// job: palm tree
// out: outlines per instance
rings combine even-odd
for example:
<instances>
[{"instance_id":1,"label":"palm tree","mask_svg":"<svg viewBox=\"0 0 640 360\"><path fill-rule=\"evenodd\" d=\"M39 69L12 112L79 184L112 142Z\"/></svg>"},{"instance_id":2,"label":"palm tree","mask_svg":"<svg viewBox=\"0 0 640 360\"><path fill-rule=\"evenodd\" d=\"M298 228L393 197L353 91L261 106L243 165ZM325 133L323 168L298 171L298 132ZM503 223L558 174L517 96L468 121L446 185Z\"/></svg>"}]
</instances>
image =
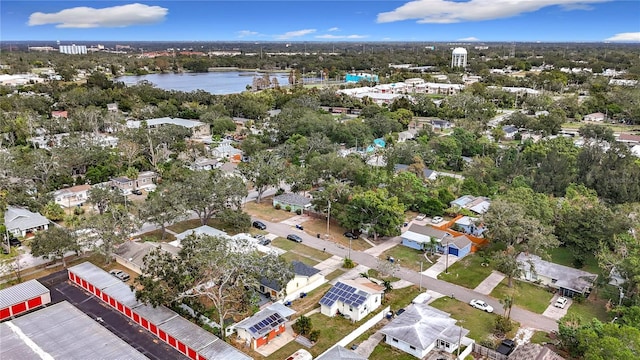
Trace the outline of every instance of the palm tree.
<instances>
[{"instance_id":1,"label":"palm tree","mask_svg":"<svg viewBox=\"0 0 640 360\"><path fill-rule=\"evenodd\" d=\"M513 296L508 295L503 299L498 300L500 301L500 302L503 306L504 312L504 316L508 319L510 319L510 314L512 306L513 306L514 298Z\"/></svg>"},{"instance_id":2,"label":"palm tree","mask_svg":"<svg viewBox=\"0 0 640 360\"><path fill-rule=\"evenodd\" d=\"M387 279L388 280L383 280L384 291L383 296L383 298L386 302L386 297L387 293L394 289L391 281Z\"/></svg>"}]
</instances>

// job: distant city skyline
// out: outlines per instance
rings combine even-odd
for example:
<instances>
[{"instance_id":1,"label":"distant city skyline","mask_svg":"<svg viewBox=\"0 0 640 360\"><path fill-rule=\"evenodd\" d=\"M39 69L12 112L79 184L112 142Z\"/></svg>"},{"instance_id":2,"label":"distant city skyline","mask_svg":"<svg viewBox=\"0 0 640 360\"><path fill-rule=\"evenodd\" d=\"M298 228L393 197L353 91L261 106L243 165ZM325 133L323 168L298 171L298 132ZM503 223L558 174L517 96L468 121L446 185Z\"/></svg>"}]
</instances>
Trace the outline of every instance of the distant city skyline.
<instances>
[{"instance_id":1,"label":"distant city skyline","mask_svg":"<svg viewBox=\"0 0 640 360\"><path fill-rule=\"evenodd\" d=\"M0 9L0 41L213 41L298 42L303 41L330 42L335 41L368 42L390 41L529 42L640 42L640 0L428 0L406 1L320 1L308 0L286 1L216 1L154 1L139 3L128 1L31 1L3 0Z\"/></svg>"}]
</instances>

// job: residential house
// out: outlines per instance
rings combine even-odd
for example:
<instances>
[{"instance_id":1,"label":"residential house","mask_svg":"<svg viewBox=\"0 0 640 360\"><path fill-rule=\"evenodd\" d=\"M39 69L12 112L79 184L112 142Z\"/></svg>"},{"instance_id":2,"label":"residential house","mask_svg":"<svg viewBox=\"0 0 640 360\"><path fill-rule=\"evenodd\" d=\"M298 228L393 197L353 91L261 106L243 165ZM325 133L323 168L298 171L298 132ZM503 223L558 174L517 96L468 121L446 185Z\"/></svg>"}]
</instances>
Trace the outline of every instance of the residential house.
<instances>
[{"instance_id":1,"label":"residential house","mask_svg":"<svg viewBox=\"0 0 640 360\"><path fill-rule=\"evenodd\" d=\"M425 180L436 180L438 176L438 172L429 169L424 167L422 177ZM408 171L409 167L409 165L401 164L397 164L394 166L394 170L396 173L402 171Z\"/></svg>"},{"instance_id":2,"label":"residential house","mask_svg":"<svg viewBox=\"0 0 640 360\"><path fill-rule=\"evenodd\" d=\"M276 207L280 206L283 209L287 209L289 206L290 210L294 212L298 210L304 211L309 210L312 206L311 201L312 200L304 196L292 193L284 193L273 198L273 206Z\"/></svg>"},{"instance_id":3,"label":"residential house","mask_svg":"<svg viewBox=\"0 0 640 360\"><path fill-rule=\"evenodd\" d=\"M51 114L51 118L60 118L67 119L68 117L68 111L64 110L60 110L62 111L52 111Z\"/></svg>"},{"instance_id":4,"label":"residential house","mask_svg":"<svg viewBox=\"0 0 640 360\"><path fill-rule=\"evenodd\" d=\"M425 304L415 304L382 328L380 332L385 335L385 342L391 346L414 356L419 359L423 359L430 353L436 354L440 353L442 358L449 358L461 348L457 359L464 359L472 350L474 341L466 336L470 331L455 324L457 320L451 318L449 314Z\"/></svg>"},{"instance_id":5,"label":"residential house","mask_svg":"<svg viewBox=\"0 0 640 360\"><path fill-rule=\"evenodd\" d=\"M160 249L175 256L177 256L180 249L168 243L160 243L148 241L144 242L131 241L127 241L115 249L114 254L116 262L124 266L138 274L142 274L142 269L144 266L143 258L153 250Z\"/></svg>"},{"instance_id":6,"label":"residential house","mask_svg":"<svg viewBox=\"0 0 640 360\"><path fill-rule=\"evenodd\" d=\"M505 125L507 126L503 126L502 129L503 130L505 134L504 137L508 139L513 139L518 132L518 130L515 126L509 125Z\"/></svg>"},{"instance_id":7,"label":"residential house","mask_svg":"<svg viewBox=\"0 0 640 360\"><path fill-rule=\"evenodd\" d=\"M81 205L88 200L88 192L92 186L84 184L86 185L79 185L63 189L58 190L53 193L55 203L59 204L60 206L70 208L74 206Z\"/></svg>"},{"instance_id":8,"label":"residential house","mask_svg":"<svg viewBox=\"0 0 640 360\"><path fill-rule=\"evenodd\" d=\"M127 195L131 194L131 191L137 189L145 189L152 192L156 187L155 182L157 178L157 174L152 171L145 171L139 173L137 179L134 180L124 176L111 179L110 182L112 188L121 190L122 194Z\"/></svg>"},{"instance_id":9,"label":"residential house","mask_svg":"<svg viewBox=\"0 0 640 360\"><path fill-rule=\"evenodd\" d=\"M640 144L640 135L627 134L623 133L618 136L617 141L620 142L627 144L629 146Z\"/></svg>"},{"instance_id":10,"label":"residential house","mask_svg":"<svg viewBox=\"0 0 640 360\"><path fill-rule=\"evenodd\" d=\"M355 352L344 347L339 345L335 345L314 360L367 360L367 357L362 356Z\"/></svg>"},{"instance_id":11,"label":"residential house","mask_svg":"<svg viewBox=\"0 0 640 360\"><path fill-rule=\"evenodd\" d=\"M464 216L454 221L455 230L478 237L482 235L487 229L483 224L479 224L479 219L474 217Z\"/></svg>"},{"instance_id":12,"label":"residential house","mask_svg":"<svg viewBox=\"0 0 640 360\"><path fill-rule=\"evenodd\" d=\"M225 158L229 159L233 162L237 163L241 161L242 157L242 150L236 148L232 146L232 141L228 139L222 139L216 147L211 149L213 156L219 158Z\"/></svg>"},{"instance_id":13,"label":"residential house","mask_svg":"<svg viewBox=\"0 0 640 360\"><path fill-rule=\"evenodd\" d=\"M432 125L433 130L444 130L449 129L453 127L452 123L448 121L439 119L434 119L430 121L431 127Z\"/></svg>"},{"instance_id":14,"label":"residential house","mask_svg":"<svg viewBox=\"0 0 640 360\"><path fill-rule=\"evenodd\" d=\"M263 277L260 281L259 291L264 294L269 296L271 299L278 300L285 298L289 300L295 299L299 297L300 293L307 292L327 281L321 273L320 275L320 270L305 264L299 261L292 261L294 277L283 287L275 281Z\"/></svg>"},{"instance_id":15,"label":"residential house","mask_svg":"<svg viewBox=\"0 0 640 360\"><path fill-rule=\"evenodd\" d=\"M509 355L509 359L526 360L565 360L565 358L554 352L549 347L543 346L539 344L530 343L526 343L519 346Z\"/></svg>"},{"instance_id":16,"label":"residential house","mask_svg":"<svg viewBox=\"0 0 640 360\"><path fill-rule=\"evenodd\" d=\"M209 124L204 123L199 121L176 118L165 117L163 118L159 118L144 120L149 128L155 128L167 125L175 125L187 128L192 130L192 138L203 137L209 137L211 136ZM138 128L142 125L143 121L138 121L131 120L127 121L127 128Z\"/></svg>"},{"instance_id":17,"label":"residential house","mask_svg":"<svg viewBox=\"0 0 640 360\"><path fill-rule=\"evenodd\" d=\"M15 236L25 237L41 230L47 230L50 222L47 218L38 213L35 213L23 208L11 206L9 206L5 212L4 217L4 222L7 231Z\"/></svg>"},{"instance_id":18,"label":"residential house","mask_svg":"<svg viewBox=\"0 0 640 360\"><path fill-rule=\"evenodd\" d=\"M352 280L343 280L339 281L320 299L321 313L330 317L340 314L353 321L359 321L376 309L381 305L382 296L385 288L365 278L360 278Z\"/></svg>"},{"instance_id":19,"label":"residential house","mask_svg":"<svg viewBox=\"0 0 640 360\"><path fill-rule=\"evenodd\" d=\"M525 280L539 283L558 290L561 296L572 297L579 294L584 296L588 296L593 287L598 275L543 260L538 256L532 254L520 253L517 258L517 262L522 270L521 278Z\"/></svg>"},{"instance_id":20,"label":"residential house","mask_svg":"<svg viewBox=\"0 0 640 360\"><path fill-rule=\"evenodd\" d=\"M583 118L584 121L601 122L605 120L606 120L606 115L600 112L595 112L597 113L593 113L585 115Z\"/></svg>"},{"instance_id":21,"label":"residential house","mask_svg":"<svg viewBox=\"0 0 640 360\"><path fill-rule=\"evenodd\" d=\"M431 226L424 226L416 224L412 224L401 236L402 241L401 244L410 248L422 251L426 251L430 249L442 253L456 256L462 258L471 252L473 243L467 236L463 235L454 236L447 232L435 228Z\"/></svg>"},{"instance_id":22,"label":"residential house","mask_svg":"<svg viewBox=\"0 0 640 360\"><path fill-rule=\"evenodd\" d=\"M270 306L258 312L252 316L237 323L234 327L237 333L237 337L242 340L254 350L267 344L278 336L286 331L286 324L295 311L290 308L285 306L280 303L275 303Z\"/></svg>"},{"instance_id":23,"label":"residential house","mask_svg":"<svg viewBox=\"0 0 640 360\"><path fill-rule=\"evenodd\" d=\"M403 131L399 133L398 134L398 142L405 142L409 140L413 140L415 138L415 134L413 132L409 131Z\"/></svg>"},{"instance_id":24,"label":"residential house","mask_svg":"<svg viewBox=\"0 0 640 360\"><path fill-rule=\"evenodd\" d=\"M107 111L110 112L118 112L118 104L116 103L108 103L107 106Z\"/></svg>"},{"instance_id":25,"label":"residential house","mask_svg":"<svg viewBox=\"0 0 640 360\"><path fill-rule=\"evenodd\" d=\"M477 214L482 214L486 213L490 205L490 199L485 197L477 197L470 195L465 195L449 203L452 208L465 209L469 210Z\"/></svg>"},{"instance_id":26,"label":"residential house","mask_svg":"<svg viewBox=\"0 0 640 360\"><path fill-rule=\"evenodd\" d=\"M189 164L188 168L194 171L207 171L218 168L223 164L219 162L219 161L215 159L203 158L199 158Z\"/></svg>"},{"instance_id":27,"label":"residential house","mask_svg":"<svg viewBox=\"0 0 640 360\"><path fill-rule=\"evenodd\" d=\"M633 145L630 150L632 155L637 156L635 157L640 157L640 145Z\"/></svg>"}]
</instances>

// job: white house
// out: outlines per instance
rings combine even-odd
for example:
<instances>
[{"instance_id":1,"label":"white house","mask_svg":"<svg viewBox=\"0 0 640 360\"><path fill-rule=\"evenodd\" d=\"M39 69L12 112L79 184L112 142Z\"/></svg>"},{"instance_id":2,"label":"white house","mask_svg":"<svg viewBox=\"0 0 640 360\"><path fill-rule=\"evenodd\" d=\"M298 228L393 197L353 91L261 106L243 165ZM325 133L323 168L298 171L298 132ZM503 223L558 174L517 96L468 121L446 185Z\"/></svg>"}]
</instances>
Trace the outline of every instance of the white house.
<instances>
[{"instance_id":1,"label":"white house","mask_svg":"<svg viewBox=\"0 0 640 360\"><path fill-rule=\"evenodd\" d=\"M286 331L286 323L289 319L291 315L295 314L295 311L279 303L275 303L251 316L243 320L234 326L238 338L245 341L254 350L269 343L269 341L274 339L278 336Z\"/></svg>"},{"instance_id":2,"label":"white house","mask_svg":"<svg viewBox=\"0 0 640 360\"><path fill-rule=\"evenodd\" d=\"M49 220L45 217L38 213L35 213L23 208L9 206L4 215L4 220L7 231L13 235L25 237L29 234L42 230L47 230L49 225Z\"/></svg>"},{"instance_id":3,"label":"white house","mask_svg":"<svg viewBox=\"0 0 640 360\"><path fill-rule=\"evenodd\" d=\"M324 275L320 274L320 270L305 264L299 261L292 261L294 276L294 278L289 281L284 288L276 282L266 278L262 278L260 281L259 291L264 294L269 296L273 299L283 299L286 295L287 300L298 298L301 292L307 292L326 282Z\"/></svg>"},{"instance_id":4,"label":"white house","mask_svg":"<svg viewBox=\"0 0 640 360\"><path fill-rule=\"evenodd\" d=\"M87 201L88 197L88 192L92 186L84 184L86 185L79 185L63 189L58 190L53 193L55 203L59 204L60 206L70 208L74 206L79 205Z\"/></svg>"},{"instance_id":5,"label":"white house","mask_svg":"<svg viewBox=\"0 0 640 360\"><path fill-rule=\"evenodd\" d=\"M210 126L207 124L199 121L177 118L163 117L165 118L161 118L151 119L145 120L148 128L155 128L167 125L175 125L187 128L192 130L193 137L208 137L211 135L210 130ZM142 125L143 121L139 121L129 120L127 123L127 127L137 129Z\"/></svg>"},{"instance_id":6,"label":"white house","mask_svg":"<svg viewBox=\"0 0 640 360\"><path fill-rule=\"evenodd\" d=\"M380 332L385 335L385 342L391 346L421 359L431 352L441 352L447 360L452 354L456 353L460 345L461 349L458 359L464 359L472 350L473 340L466 337L468 330L456 325L457 320L451 318L449 314L425 304L415 304L408 307L406 311L382 328ZM465 347L464 352L461 348Z\"/></svg>"},{"instance_id":7,"label":"white house","mask_svg":"<svg viewBox=\"0 0 640 360\"><path fill-rule=\"evenodd\" d=\"M561 296L572 297L578 294L588 296L596 280L598 275L587 272L562 265L553 263L543 260L538 256L531 254L520 253L517 258L518 266L522 269L521 278L525 280L539 283L558 290Z\"/></svg>"},{"instance_id":8,"label":"white house","mask_svg":"<svg viewBox=\"0 0 640 360\"><path fill-rule=\"evenodd\" d=\"M588 114L583 117L583 120L586 121L601 122L605 120L606 119L606 115L600 112L595 112L597 113Z\"/></svg>"},{"instance_id":9,"label":"white house","mask_svg":"<svg viewBox=\"0 0 640 360\"><path fill-rule=\"evenodd\" d=\"M236 148L231 145L232 141L228 139L222 139L220 143L216 147L211 149L212 155L218 158L227 158L233 161L240 162L242 154L242 150Z\"/></svg>"},{"instance_id":10,"label":"white house","mask_svg":"<svg viewBox=\"0 0 640 360\"><path fill-rule=\"evenodd\" d=\"M332 317L339 313L354 321L359 321L380 306L384 290L384 287L377 284L365 278L360 278L353 280L342 280L337 282L323 297L320 301L321 309L321 313L327 316Z\"/></svg>"}]
</instances>

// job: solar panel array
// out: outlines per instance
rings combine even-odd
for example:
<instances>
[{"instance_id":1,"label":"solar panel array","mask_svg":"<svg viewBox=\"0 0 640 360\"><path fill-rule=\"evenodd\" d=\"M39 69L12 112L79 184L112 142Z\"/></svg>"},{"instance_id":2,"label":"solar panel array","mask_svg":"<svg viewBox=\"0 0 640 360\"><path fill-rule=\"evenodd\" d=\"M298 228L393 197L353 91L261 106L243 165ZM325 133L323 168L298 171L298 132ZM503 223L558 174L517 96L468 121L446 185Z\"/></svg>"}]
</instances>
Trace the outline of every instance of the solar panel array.
<instances>
[{"instance_id":1,"label":"solar panel array","mask_svg":"<svg viewBox=\"0 0 640 360\"><path fill-rule=\"evenodd\" d=\"M332 306L336 301L340 301L348 305L358 307L363 304L366 300L366 293L343 283L339 282L334 285L326 295L320 300L320 304L327 306Z\"/></svg>"},{"instance_id":2,"label":"solar panel array","mask_svg":"<svg viewBox=\"0 0 640 360\"><path fill-rule=\"evenodd\" d=\"M259 321L248 329L255 334L261 335L261 334L270 332L274 328L285 322L285 319L277 312Z\"/></svg>"}]
</instances>

